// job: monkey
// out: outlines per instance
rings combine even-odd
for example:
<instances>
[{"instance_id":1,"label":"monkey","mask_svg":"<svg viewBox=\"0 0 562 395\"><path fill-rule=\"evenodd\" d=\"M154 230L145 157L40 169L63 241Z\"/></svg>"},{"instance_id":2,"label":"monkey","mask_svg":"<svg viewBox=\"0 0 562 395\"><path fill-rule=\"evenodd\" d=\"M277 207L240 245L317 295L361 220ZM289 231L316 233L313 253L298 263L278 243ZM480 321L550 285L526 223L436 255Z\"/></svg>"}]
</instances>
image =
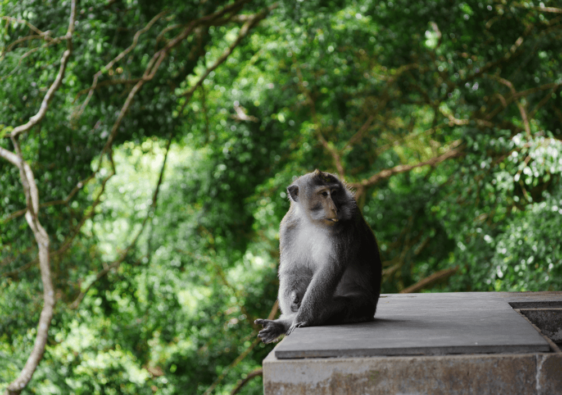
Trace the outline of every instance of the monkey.
<instances>
[{"instance_id":1,"label":"monkey","mask_svg":"<svg viewBox=\"0 0 562 395\"><path fill-rule=\"evenodd\" d=\"M378 300L380 295L382 268L379 249L375 236L358 207L353 194L335 175L317 170L296 179L287 189L291 206L280 224L280 253L278 302L282 313L278 320L258 319L254 322L263 326L257 336L265 343L273 342L283 334L290 335L295 328L316 326L365 322L374 320Z\"/></svg>"}]
</instances>

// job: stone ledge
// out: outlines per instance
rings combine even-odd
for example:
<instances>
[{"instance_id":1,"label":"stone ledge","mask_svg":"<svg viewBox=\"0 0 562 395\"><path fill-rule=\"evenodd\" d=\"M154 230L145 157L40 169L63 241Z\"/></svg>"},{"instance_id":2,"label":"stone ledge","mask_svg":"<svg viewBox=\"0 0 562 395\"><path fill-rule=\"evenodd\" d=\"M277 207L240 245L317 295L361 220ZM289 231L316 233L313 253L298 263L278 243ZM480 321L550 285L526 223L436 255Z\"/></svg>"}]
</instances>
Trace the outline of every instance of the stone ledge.
<instances>
[{"instance_id":1,"label":"stone ledge","mask_svg":"<svg viewBox=\"0 0 562 395\"><path fill-rule=\"evenodd\" d=\"M562 354L556 344L561 329L559 320L562 303L562 292L542 292L538 293L455 293L400 295L383 295L379 303L375 321L361 324L297 329L274 349L264 361L264 395L385 394L506 394L513 395L526 394L549 395L562 394Z\"/></svg>"},{"instance_id":2,"label":"stone ledge","mask_svg":"<svg viewBox=\"0 0 562 395\"><path fill-rule=\"evenodd\" d=\"M466 394L491 395L505 394L510 395L551 395L562 394L562 354L556 353L476 355L401 357L341 358L283 360L276 359L273 352L263 361L264 381L264 395L310 395L401 394L462 395Z\"/></svg>"},{"instance_id":3,"label":"stone ledge","mask_svg":"<svg viewBox=\"0 0 562 395\"><path fill-rule=\"evenodd\" d=\"M549 344L532 326L526 319L513 309L510 302L522 307L526 304L541 305L541 301L550 304L562 303L562 292L551 292L547 293L471 293L399 294L381 295L374 321L360 324L298 328L275 348L275 355L277 359L373 356L471 354L480 353L521 353L548 352L550 348Z\"/></svg>"}]
</instances>

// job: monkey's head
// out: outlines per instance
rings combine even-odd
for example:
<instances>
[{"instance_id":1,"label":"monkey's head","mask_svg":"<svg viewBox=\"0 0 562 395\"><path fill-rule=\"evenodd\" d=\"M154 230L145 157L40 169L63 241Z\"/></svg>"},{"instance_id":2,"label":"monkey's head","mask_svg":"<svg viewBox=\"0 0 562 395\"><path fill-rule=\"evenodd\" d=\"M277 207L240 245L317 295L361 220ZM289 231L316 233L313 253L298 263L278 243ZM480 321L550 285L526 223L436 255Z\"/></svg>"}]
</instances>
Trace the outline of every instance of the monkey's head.
<instances>
[{"instance_id":1,"label":"monkey's head","mask_svg":"<svg viewBox=\"0 0 562 395\"><path fill-rule=\"evenodd\" d=\"M294 181L287 189L291 201L309 220L329 226L333 226L343 221L351 219L356 204L352 194L335 175L315 170L314 172L303 175Z\"/></svg>"}]
</instances>

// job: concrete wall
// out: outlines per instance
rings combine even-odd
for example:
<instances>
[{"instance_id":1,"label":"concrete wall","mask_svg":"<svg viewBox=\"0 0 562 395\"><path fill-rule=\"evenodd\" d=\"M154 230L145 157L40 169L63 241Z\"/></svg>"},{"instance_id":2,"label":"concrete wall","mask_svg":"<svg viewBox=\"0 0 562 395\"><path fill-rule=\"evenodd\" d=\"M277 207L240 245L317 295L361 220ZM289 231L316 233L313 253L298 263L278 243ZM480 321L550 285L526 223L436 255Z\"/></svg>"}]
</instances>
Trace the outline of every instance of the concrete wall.
<instances>
[{"instance_id":1,"label":"concrete wall","mask_svg":"<svg viewBox=\"0 0 562 395\"><path fill-rule=\"evenodd\" d=\"M368 394L403 395L426 394L437 395L458 394L495 395L499 394L514 395L525 394L562 395L562 353L473 355L402 357L341 358L277 360L272 352L264 361L264 395L319 395Z\"/></svg>"}]
</instances>

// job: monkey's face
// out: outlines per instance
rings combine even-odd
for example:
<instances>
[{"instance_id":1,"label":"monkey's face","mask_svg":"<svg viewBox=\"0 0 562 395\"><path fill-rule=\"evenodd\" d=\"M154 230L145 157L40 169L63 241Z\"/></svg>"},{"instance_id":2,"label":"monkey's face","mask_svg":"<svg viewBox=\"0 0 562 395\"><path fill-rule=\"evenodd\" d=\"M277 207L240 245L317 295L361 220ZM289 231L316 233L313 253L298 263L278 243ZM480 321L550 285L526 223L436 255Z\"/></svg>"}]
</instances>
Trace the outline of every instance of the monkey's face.
<instances>
[{"instance_id":1,"label":"monkey's face","mask_svg":"<svg viewBox=\"0 0 562 395\"><path fill-rule=\"evenodd\" d=\"M340 219L338 215L339 211L338 207L336 203L338 195L341 191L337 185L327 185L318 187L312 189L312 193L308 200L308 208L310 213L310 217L312 220L321 222L328 226L334 226Z\"/></svg>"},{"instance_id":2,"label":"monkey's face","mask_svg":"<svg viewBox=\"0 0 562 395\"><path fill-rule=\"evenodd\" d=\"M344 219L348 219L346 204L349 199L348 192L340 181L334 176L330 174L321 172L317 170L299 178L296 182L287 188L292 201L296 203L301 211L311 220L326 226L333 226Z\"/></svg>"}]
</instances>

